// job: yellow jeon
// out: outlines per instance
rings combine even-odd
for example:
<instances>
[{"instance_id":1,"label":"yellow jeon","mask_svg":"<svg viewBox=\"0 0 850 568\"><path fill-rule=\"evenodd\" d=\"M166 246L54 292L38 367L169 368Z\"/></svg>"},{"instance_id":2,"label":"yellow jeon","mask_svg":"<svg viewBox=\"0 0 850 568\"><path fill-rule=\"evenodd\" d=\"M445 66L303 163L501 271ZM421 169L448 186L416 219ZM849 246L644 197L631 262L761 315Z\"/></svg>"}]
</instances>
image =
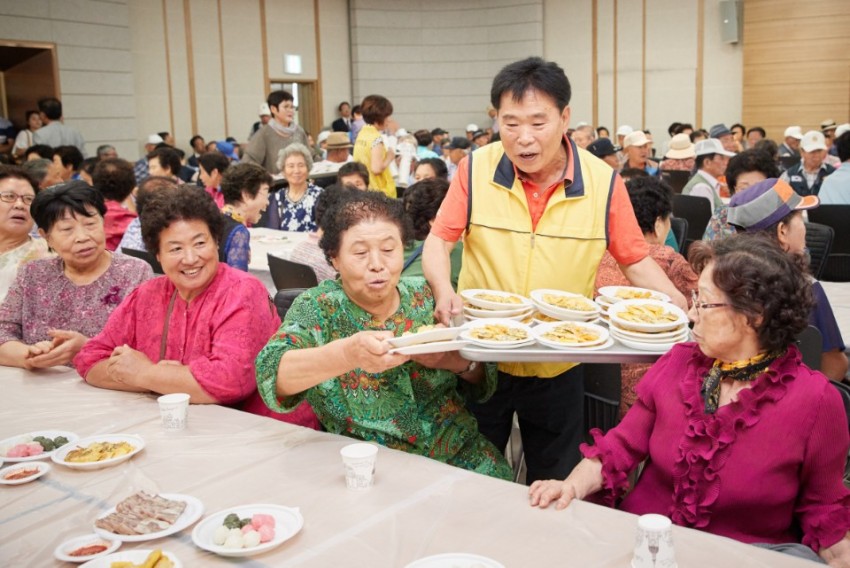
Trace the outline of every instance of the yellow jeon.
<instances>
[{"instance_id":1,"label":"yellow jeon","mask_svg":"<svg viewBox=\"0 0 850 568\"><path fill-rule=\"evenodd\" d=\"M105 442L95 442L84 448L80 448L70 451L65 458L65 462L78 463L89 463L103 461L125 455L134 451L135 447L126 442L113 443Z\"/></svg>"},{"instance_id":2,"label":"yellow jeon","mask_svg":"<svg viewBox=\"0 0 850 568\"><path fill-rule=\"evenodd\" d=\"M629 321L641 323L654 324L670 322L674 322L678 319L677 315L666 310L661 306L642 304L628 306L627 309L617 312L617 317Z\"/></svg>"},{"instance_id":3,"label":"yellow jeon","mask_svg":"<svg viewBox=\"0 0 850 568\"><path fill-rule=\"evenodd\" d=\"M543 337L552 341L567 344L579 344L590 343L598 340L600 336L595 332L584 327L573 324L565 324L553 328L553 329L543 334Z\"/></svg>"},{"instance_id":4,"label":"yellow jeon","mask_svg":"<svg viewBox=\"0 0 850 568\"><path fill-rule=\"evenodd\" d=\"M652 297L652 293L648 291L643 291L631 289L620 289L616 292L616 296L623 299L649 299Z\"/></svg>"},{"instance_id":5,"label":"yellow jeon","mask_svg":"<svg viewBox=\"0 0 850 568\"><path fill-rule=\"evenodd\" d=\"M506 304L522 304L522 301L518 297L514 296L503 296L494 294L482 293L477 293L474 297L482 300Z\"/></svg>"},{"instance_id":6,"label":"yellow jeon","mask_svg":"<svg viewBox=\"0 0 850 568\"><path fill-rule=\"evenodd\" d=\"M554 294L545 294L542 298L545 303L562 308L578 311L593 311L595 307L583 298L575 297L562 296Z\"/></svg>"},{"instance_id":7,"label":"yellow jeon","mask_svg":"<svg viewBox=\"0 0 850 568\"><path fill-rule=\"evenodd\" d=\"M510 342L524 340L528 339L528 334L524 329L509 327L505 325L495 324L490 324L474 328L469 333L472 337L482 340L502 342Z\"/></svg>"},{"instance_id":8,"label":"yellow jeon","mask_svg":"<svg viewBox=\"0 0 850 568\"><path fill-rule=\"evenodd\" d=\"M168 557L163 555L161 550L158 549L151 552L142 564L135 564L131 562L124 561L110 562L110 568L173 568L174 564Z\"/></svg>"}]
</instances>

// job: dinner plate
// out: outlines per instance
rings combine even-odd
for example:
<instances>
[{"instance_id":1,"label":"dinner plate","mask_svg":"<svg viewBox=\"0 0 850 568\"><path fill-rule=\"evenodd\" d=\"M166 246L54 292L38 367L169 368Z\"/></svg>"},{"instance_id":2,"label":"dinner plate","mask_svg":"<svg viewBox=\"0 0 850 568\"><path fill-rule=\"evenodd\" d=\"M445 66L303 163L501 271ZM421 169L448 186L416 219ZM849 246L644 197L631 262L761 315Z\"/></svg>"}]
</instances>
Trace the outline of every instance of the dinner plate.
<instances>
[{"instance_id":1,"label":"dinner plate","mask_svg":"<svg viewBox=\"0 0 850 568\"><path fill-rule=\"evenodd\" d=\"M583 347L575 345L559 344L538 338L537 342L547 347L568 353L580 353L588 351L594 351L603 350L612 347L615 343L615 339L609 336L604 343L599 343L589 346Z\"/></svg>"},{"instance_id":2,"label":"dinner plate","mask_svg":"<svg viewBox=\"0 0 850 568\"><path fill-rule=\"evenodd\" d=\"M498 319L509 320L517 322L521 322L525 324L530 325L532 320L531 315L531 311L526 311L514 316L495 318L486 318L476 317L464 312L464 317L467 324L470 322L482 320L489 320Z\"/></svg>"},{"instance_id":3,"label":"dinner plate","mask_svg":"<svg viewBox=\"0 0 850 568\"><path fill-rule=\"evenodd\" d=\"M405 347L439 341L450 341L456 338L461 329L453 327L441 327L418 333L411 333L389 339L386 341L395 348Z\"/></svg>"},{"instance_id":4,"label":"dinner plate","mask_svg":"<svg viewBox=\"0 0 850 568\"><path fill-rule=\"evenodd\" d=\"M6 485L10 486L28 483L48 473L51 468L50 464L43 462L37 462L33 463L20 463L8 466L0 470L0 485ZM25 478L13 480L6 480L4 476L22 469L27 470L37 470L37 472Z\"/></svg>"},{"instance_id":5,"label":"dinner plate","mask_svg":"<svg viewBox=\"0 0 850 568\"><path fill-rule=\"evenodd\" d=\"M0 458L7 462L13 463L30 461L50 458L54 453L78 440L79 436L73 432L58 430L39 430L16 436L0 441ZM53 439L59 436L64 436L70 442L61 448L33 456L21 457L9 457L5 455L7 451L17 444L31 442L36 436L41 436Z\"/></svg>"},{"instance_id":6,"label":"dinner plate","mask_svg":"<svg viewBox=\"0 0 850 568\"><path fill-rule=\"evenodd\" d=\"M255 504L228 508L211 515L206 518L195 527L192 532L192 541L200 548L219 555L229 557L243 557L262 553L277 547L293 537L303 528L304 520L299 509L271 504ZM250 517L256 514L263 514L272 516L275 520L275 535L272 540L254 547L237 549L228 548L214 544L213 537L217 528L222 525L225 517L233 512L241 518Z\"/></svg>"},{"instance_id":7,"label":"dinner plate","mask_svg":"<svg viewBox=\"0 0 850 568\"><path fill-rule=\"evenodd\" d=\"M119 434L106 434L93 436L77 440L75 443L70 443L56 450L51 457L52 461L57 464L73 469L84 470L96 470L114 466L126 461L130 459L141 451L146 446L144 441L139 435ZM95 442L104 442L115 443L126 442L135 447L134 450L124 455L109 459L94 462L78 463L65 461L65 456L74 449L87 447Z\"/></svg>"},{"instance_id":8,"label":"dinner plate","mask_svg":"<svg viewBox=\"0 0 850 568\"><path fill-rule=\"evenodd\" d=\"M538 289L532 291L530 295L534 304L539 312L543 314L560 320L581 321L585 321L597 318L601 308L591 300L582 295L554 289ZM576 310L559 306L546 302L544 298L551 295L569 298L577 298L590 309L587 310Z\"/></svg>"},{"instance_id":9,"label":"dinner plate","mask_svg":"<svg viewBox=\"0 0 850 568\"><path fill-rule=\"evenodd\" d=\"M534 336L531 327L522 323L508 319L480 319L463 325L464 329L459 336L462 339L483 347L502 349L510 349L520 347L534 343ZM481 339L470 334L474 329L484 327L490 325L501 325L515 329L520 329L526 332L526 339L519 339L511 341L500 341Z\"/></svg>"},{"instance_id":10,"label":"dinner plate","mask_svg":"<svg viewBox=\"0 0 850 568\"><path fill-rule=\"evenodd\" d=\"M455 351L459 350L471 343L465 340L452 340L450 341L440 341L428 343L412 345L392 349L388 352L392 354L396 353L406 355L412 355L436 353Z\"/></svg>"},{"instance_id":11,"label":"dinner plate","mask_svg":"<svg viewBox=\"0 0 850 568\"><path fill-rule=\"evenodd\" d=\"M523 305L513 309L494 310L477 308L470 306L464 306L463 310L465 314L473 316L477 318L495 318L510 317L530 313L534 307Z\"/></svg>"},{"instance_id":12,"label":"dinner plate","mask_svg":"<svg viewBox=\"0 0 850 568\"><path fill-rule=\"evenodd\" d=\"M666 302L670 302L671 298L667 295L658 291L644 288L628 286L606 286L598 289L599 294L615 300L646 299L652 299ZM627 294L630 292L637 293L648 293L651 295L647 298L634 298L618 295L618 293Z\"/></svg>"},{"instance_id":13,"label":"dinner plate","mask_svg":"<svg viewBox=\"0 0 850 568\"><path fill-rule=\"evenodd\" d=\"M624 334L618 328L613 328L611 331L611 336L618 338L622 338L632 342L650 344L648 345L661 344L671 344L689 340L690 335L689 330L685 330L672 336L662 338L642 337L637 338L631 335Z\"/></svg>"},{"instance_id":14,"label":"dinner plate","mask_svg":"<svg viewBox=\"0 0 850 568\"><path fill-rule=\"evenodd\" d=\"M420 559L409 564L404 568L505 568L505 566L499 562L490 558L474 554L462 553L447 553L430 556Z\"/></svg>"},{"instance_id":15,"label":"dinner plate","mask_svg":"<svg viewBox=\"0 0 850 568\"><path fill-rule=\"evenodd\" d=\"M85 562L114 552L122 545L121 541L110 539L105 539L95 533L76 537L62 543L54 551L54 557L61 561L77 563ZM108 546L105 550L96 554L81 556L71 556L70 553L82 547L96 545L98 544Z\"/></svg>"},{"instance_id":16,"label":"dinner plate","mask_svg":"<svg viewBox=\"0 0 850 568\"><path fill-rule=\"evenodd\" d=\"M661 343L657 344L653 343L646 343L638 342L621 337L615 337L615 340L626 346L637 350L655 353L665 353L678 343Z\"/></svg>"},{"instance_id":17,"label":"dinner plate","mask_svg":"<svg viewBox=\"0 0 850 568\"><path fill-rule=\"evenodd\" d=\"M612 332L615 332L628 338L640 341L643 340L666 340L680 336L689 332L688 326L684 325L677 329L669 331L652 333L653 332L641 332L624 329L615 324L611 324L609 328Z\"/></svg>"},{"instance_id":18,"label":"dinner plate","mask_svg":"<svg viewBox=\"0 0 850 568\"><path fill-rule=\"evenodd\" d=\"M115 539L125 542L141 542L154 540L177 533L193 524L202 516L204 509L202 502L198 499L192 496L181 494L171 494L161 493L160 496L170 500L180 501L184 501L187 505L183 512L171 526L160 531L142 535L119 535L94 526L95 533L104 538ZM112 507L96 518L101 519L116 511L116 507Z\"/></svg>"},{"instance_id":19,"label":"dinner plate","mask_svg":"<svg viewBox=\"0 0 850 568\"><path fill-rule=\"evenodd\" d=\"M80 568L110 568L112 563L122 561L140 565L143 564L148 557L154 550L152 549L136 549L132 550L122 551L98 557L81 565ZM163 555L167 557L174 564L174 568L183 568L183 564L175 554L166 550L162 550Z\"/></svg>"},{"instance_id":20,"label":"dinner plate","mask_svg":"<svg viewBox=\"0 0 850 568\"><path fill-rule=\"evenodd\" d=\"M468 289L461 292L461 296L470 304L477 307L494 310L506 310L516 308L523 306L529 307L533 304L529 299L517 294L510 293L502 291L481 289ZM506 297L512 297L517 298L520 302L498 302L485 299L477 298L476 294L485 294Z\"/></svg>"},{"instance_id":21,"label":"dinner plate","mask_svg":"<svg viewBox=\"0 0 850 568\"><path fill-rule=\"evenodd\" d=\"M674 331L688 324L688 318L684 311L673 304L657 300L625 300L615 304L608 309L609 318L616 326L626 330L652 332ZM656 323L637 322L621 318L618 314L630 308L632 306L652 306L657 307L675 316L676 320Z\"/></svg>"},{"instance_id":22,"label":"dinner plate","mask_svg":"<svg viewBox=\"0 0 850 568\"><path fill-rule=\"evenodd\" d=\"M609 338L609 333L608 329L598 325L579 322L553 322L538 325L532 328L535 339L542 344L557 349L576 349L583 350L606 343ZM569 325L575 326L597 335L596 339L582 343L571 343L561 342L545 337L545 334L550 332L560 327Z\"/></svg>"}]
</instances>

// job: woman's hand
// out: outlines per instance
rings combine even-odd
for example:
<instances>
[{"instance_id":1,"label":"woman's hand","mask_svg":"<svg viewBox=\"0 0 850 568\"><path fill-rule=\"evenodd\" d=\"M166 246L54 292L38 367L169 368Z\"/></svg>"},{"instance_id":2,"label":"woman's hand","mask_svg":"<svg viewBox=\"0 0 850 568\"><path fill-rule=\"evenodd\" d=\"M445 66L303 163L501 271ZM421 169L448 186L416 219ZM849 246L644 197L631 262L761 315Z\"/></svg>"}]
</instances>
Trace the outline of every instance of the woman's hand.
<instances>
[{"instance_id":1,"label":"woman's hand","mask_svg":"<svg viewBox=\"0 0 850 568\"><path fill-rule=\"evenodd\" d=\"M87 337L78 332L65 330L49 330L48 335L52 336L52 341L43 341L31 346L28 353L25 357L25 368L33 370L68 364L80 350L88 339Z\"/></svg>"},{"instance_id":2,"label":"woman's hand","mask_svg":"<svg viewBox=\"0 0 850 568\"><path fill-rule=\"evenodd\" d=\"M451 293L438 297L435 296L435 319L439 322L452 328L454 319L461 316L463 308L463 301L461 297L452 291Z\"/></svg>"},{"instance_id":3,"label":"woman's hand","mask_svg":"<svg viewBox=\"0 0 850 568\"><path fill-rule=\"evenodd\" d=\"M581 461L565 480L537 480L529 487L529 498L531 506L545 508L554 501L556 510L563 510L575 499L582 499L600 489L602 485L602 463L597 459L585 459Z\"/></svg>"},{"instance_id":4,"label":"woman's hand","mask_svg":"<svg viewBox=\"0 0 850 568\"><path fill-rule=\"evenodd\" d=\"M147 356L125 344L114 349L107 363L107 370L109 377L117 382L136 387L144 387L140 381L141 375L149 368L154 365Z\"/></svg>"},{"instance_id":5,"label":"woman's hand","mask_svg":"<svg viewBox=\"0 0 850 568\"><path fill-rule=\"evenodd\" d=\"M827 548L821 549L820 556L833 568L850 568L850 532L842 539L835 544Z\"/></svg>"},{"instance_id":6,"label":"woman's hand","mask_svg":"<svg viewBox=\"0 0 850 568\"><path fill-rule=\"evenodd\" d=\"M408 355L392 354L387 353L393 347L386 341L394 336L390 331L361 331L350 337L343 340L343 357L351 369L359 368L369 373L379 373L398 366L406 362L410 359Z\"/></svg>"}]
</instances>

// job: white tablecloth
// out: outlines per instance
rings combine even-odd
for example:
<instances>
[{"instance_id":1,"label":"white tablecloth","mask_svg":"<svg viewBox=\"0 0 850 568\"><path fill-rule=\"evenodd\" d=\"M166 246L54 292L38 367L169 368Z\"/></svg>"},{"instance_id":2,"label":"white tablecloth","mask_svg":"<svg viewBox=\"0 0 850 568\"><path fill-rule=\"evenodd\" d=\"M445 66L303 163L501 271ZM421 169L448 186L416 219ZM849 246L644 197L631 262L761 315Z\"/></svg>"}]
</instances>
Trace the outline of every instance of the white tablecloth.
<instances>
[{"instance_id":1,"label":"white tablecloth","mask_svg":"<svg viewBox=\"0 0 850 568\"><path fill-rule=\"evenodd\" d=\"M249 228L251 252L251 261L249 265L249 272L261 280L266 286L273 297L276 290L270 275L267 256L268 254L289 260L291 252L296 245L307 238L307 233L281 231L272 229L255 227L257 228Z\"/></svg>"},{"instance_id":2,"label":"white tablecloth","mask_svg":"<svg viewBox=\"0 0 850 568\"><path fill-rule=\"evenodd\" d=\"M306 521L302 532L280 547L244 563L248 566L397 568L424 556L449 552L469 552L494 558L508 567L626 567L630 562L637 517L581 501L562 511L532 509L527 503L526 487L477 475L431 460L380 447L374 488L362 493L346 490L339 450L351 440L212 405L190 407L188 430L172 435L161 430L154 396L102 390L84 384L73 371L58 369L37 373L0 367L0 383L3 387L0 439L39 429L66 429L83 436L104 433L136 433L144 437L148 447L124 464L98 471L74 471L55 464L49 475L21 486L0 486L0 566L62 566L51 555L55 547L69 538L89 533L98 514L137 490L194 495L203 502L207 514L244 504L268 503L299 507ZM805 567L810 563L697 531L675 527L673 536L680 567ZM151 543L125 544L124 549L160 547L177 555L186 567L233 566L233 562L200 550L191 543L191 528Z\"/></svg>"}]
</instances>

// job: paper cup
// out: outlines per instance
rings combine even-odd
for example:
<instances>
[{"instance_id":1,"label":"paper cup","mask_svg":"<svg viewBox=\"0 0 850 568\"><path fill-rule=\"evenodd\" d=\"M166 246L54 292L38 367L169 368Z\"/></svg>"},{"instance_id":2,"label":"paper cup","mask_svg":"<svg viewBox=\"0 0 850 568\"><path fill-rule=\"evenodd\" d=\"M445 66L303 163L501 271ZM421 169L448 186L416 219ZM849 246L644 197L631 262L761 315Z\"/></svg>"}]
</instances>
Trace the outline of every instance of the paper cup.
<instances>
[{"instance_id":1,"label":"paper cup","mask_svg":"<svg viewBox=\"0 0 850 568\"><path fill-rule=\"evenodd\" d=\"M343 447L340 451L343 462L347 488L354 490L365 490L370 488L373 484L378 447L374 444L366 443L355 443Z\"/></svg>"},{"instance_id":2,"label":"paper cup","mask_svg":"<svg viewBox=\"0 0 850 568\"><path fill-rule=\"evenodd\" d=\"M676 568L677 564L675 559L672 535L672 523L670 519L662 515L648 514L639 517L633 558L631 564L632 568Z\"/></svg>"},{"instance_id":3,"label":"paper cup","mask_svg":"<svg viewBox=\"0 0 850 568\"><path fill-rule=\"evenodd\" d=\"M161 396L157 399L159 405L162 423L163 428L167 431L177 431L184 430L187 425L188 411L190 395L183 393L175 393Z\"/></svg>"}]
</instances>

